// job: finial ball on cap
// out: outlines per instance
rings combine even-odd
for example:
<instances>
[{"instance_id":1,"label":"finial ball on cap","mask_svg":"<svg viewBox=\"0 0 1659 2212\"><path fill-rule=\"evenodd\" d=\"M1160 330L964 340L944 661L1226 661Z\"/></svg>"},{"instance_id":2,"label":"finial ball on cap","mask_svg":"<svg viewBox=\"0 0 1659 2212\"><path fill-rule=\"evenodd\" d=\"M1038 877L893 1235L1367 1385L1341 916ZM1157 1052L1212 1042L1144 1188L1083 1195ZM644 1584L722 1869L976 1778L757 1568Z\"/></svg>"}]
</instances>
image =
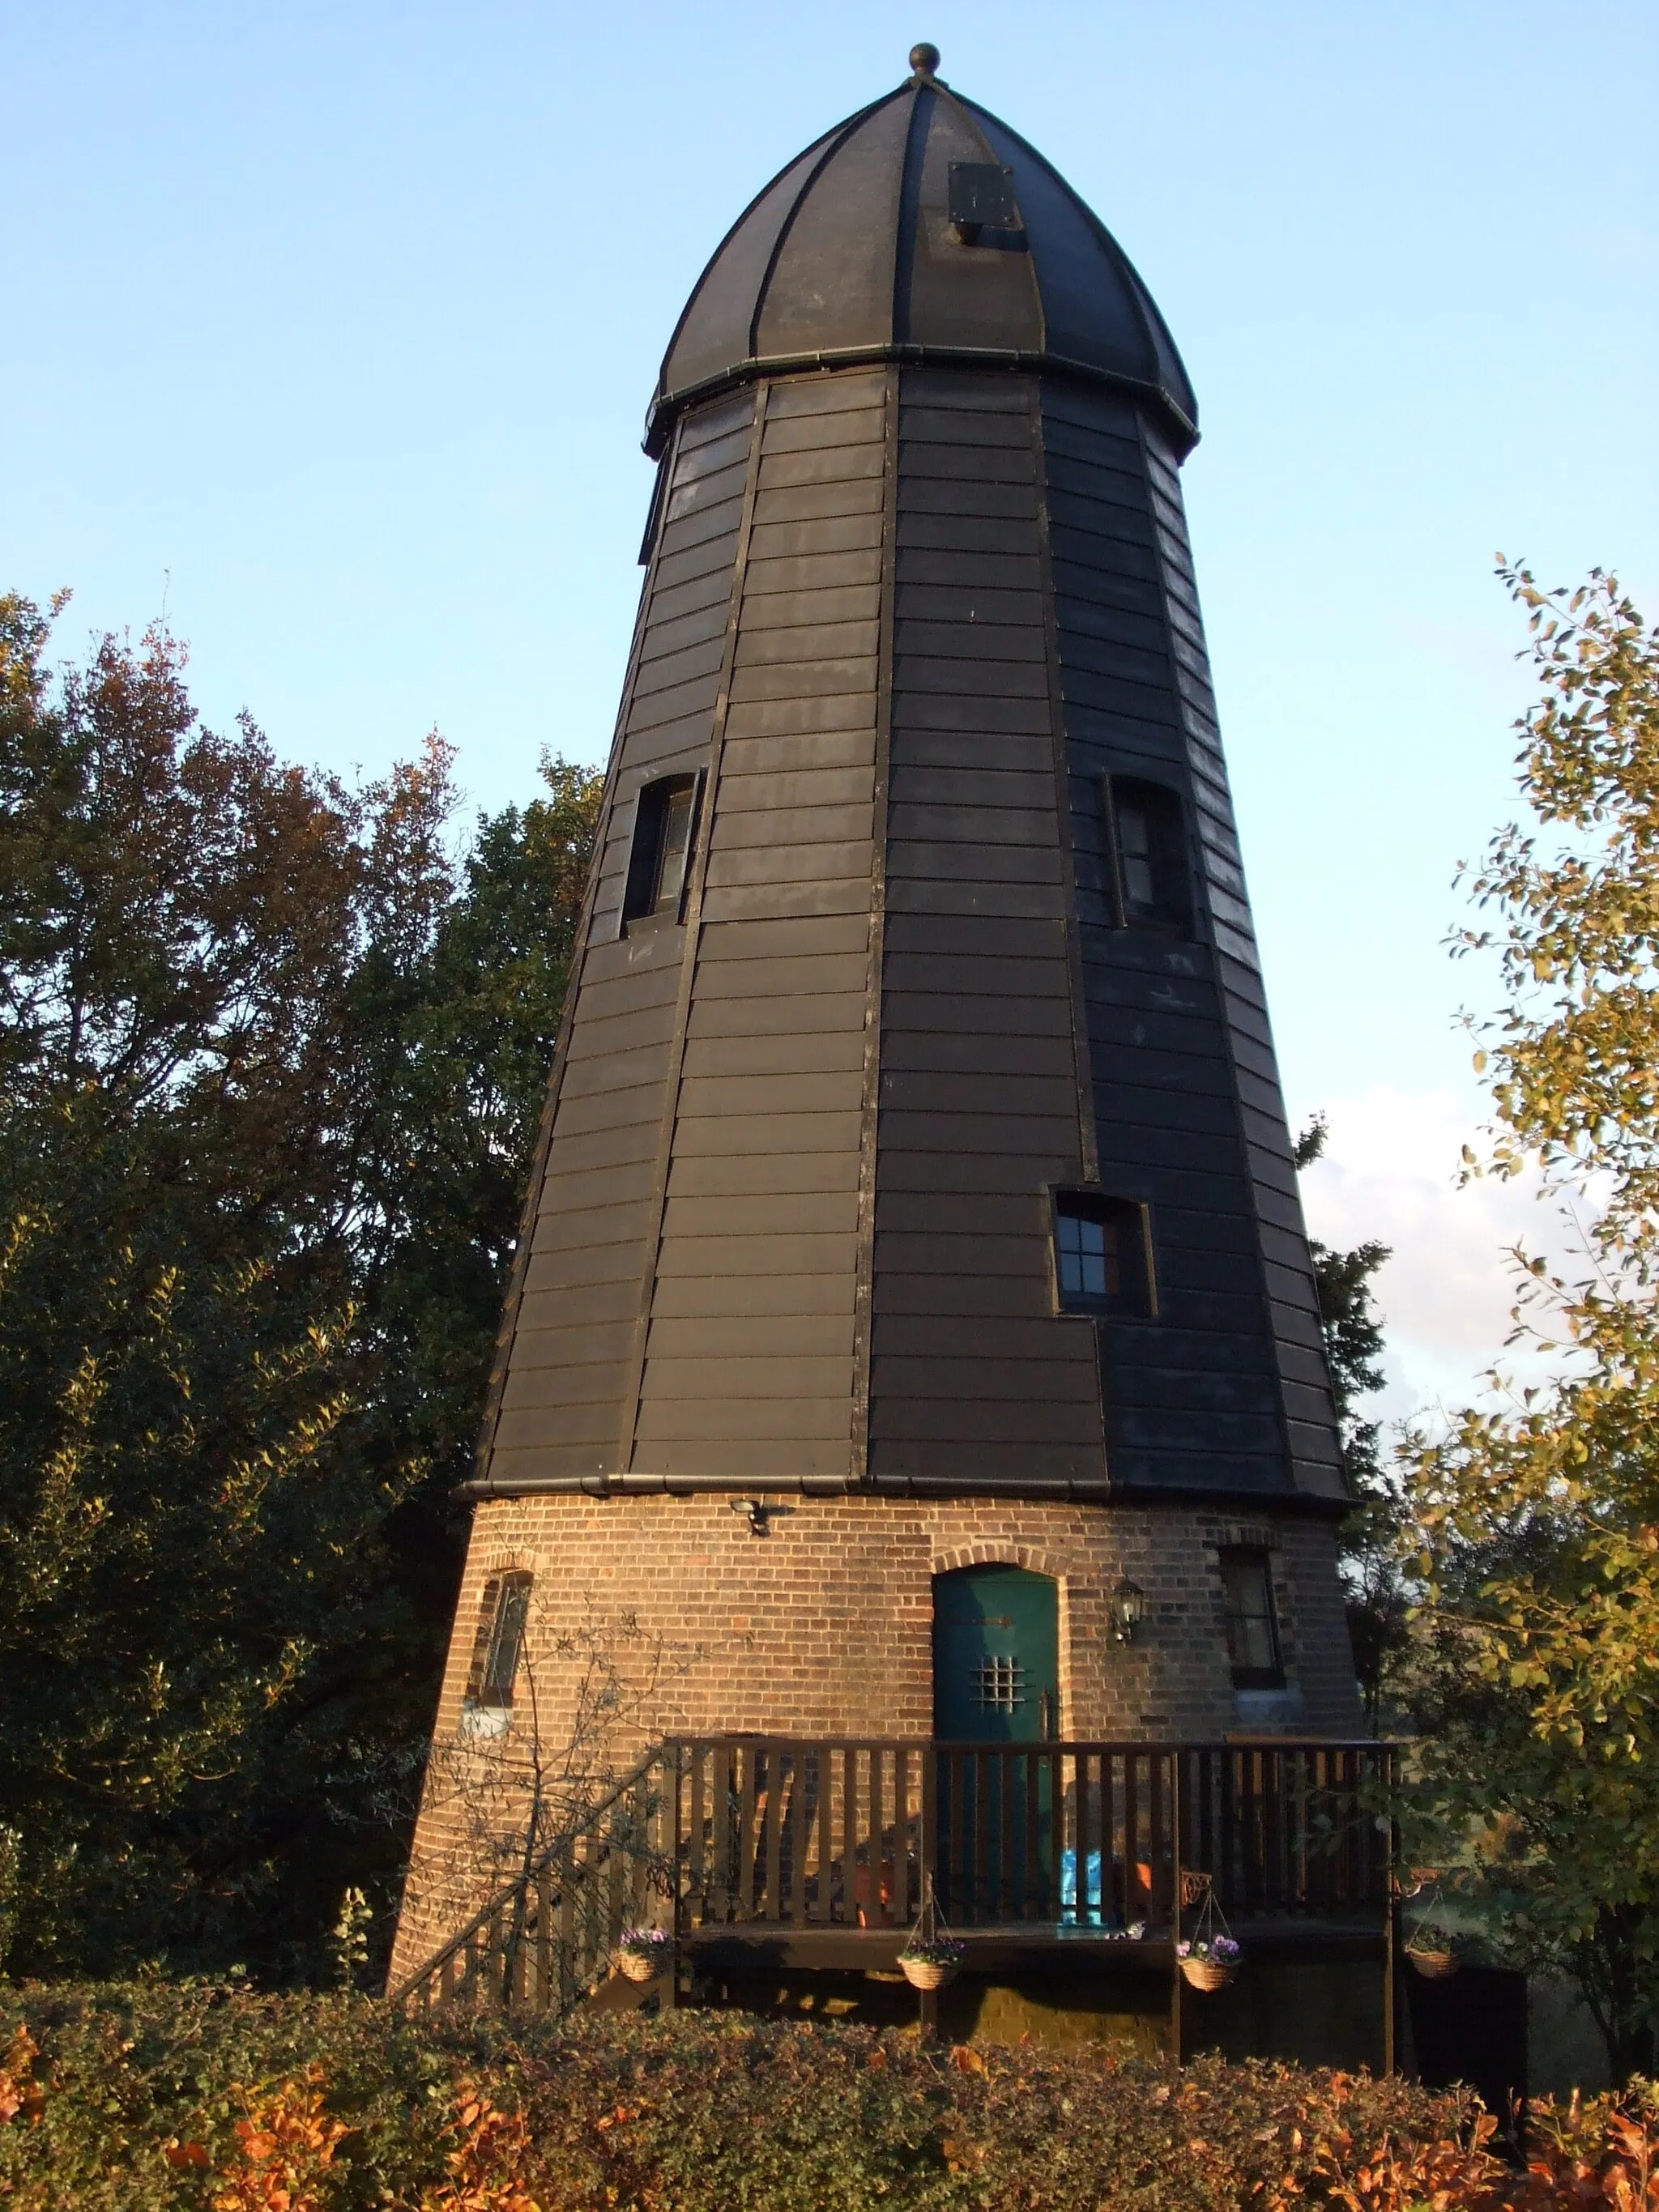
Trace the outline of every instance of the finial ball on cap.
<instances>
[{"instance_id":1,"label":"finial ball on cap","mask_svg":"<svg viewBox=\"0 0 1659 2212\"><path fill-rule=\"evenodd\" d=\"M912 69L918 76L930 77L937 71L941 58L938 47L927 42L920 42L911 49L908 58Z\"/></svg>"}]
</instances>

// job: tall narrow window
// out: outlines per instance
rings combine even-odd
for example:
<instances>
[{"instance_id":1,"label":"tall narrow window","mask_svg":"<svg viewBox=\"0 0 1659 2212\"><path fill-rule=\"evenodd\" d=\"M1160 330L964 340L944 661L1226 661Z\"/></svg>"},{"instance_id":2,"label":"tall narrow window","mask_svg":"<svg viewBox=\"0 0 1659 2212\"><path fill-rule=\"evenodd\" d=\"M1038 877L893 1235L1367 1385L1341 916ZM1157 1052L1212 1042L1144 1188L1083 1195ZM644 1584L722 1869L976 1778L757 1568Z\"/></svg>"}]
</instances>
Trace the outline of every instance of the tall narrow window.
<instances>
[{"instance_id":1,"label":"tall narrow window","mask_svg":"<svg viewBox=\"0 0 1659 2212\"><path fill-rule=\"evenodd\" d=\"M1092 1192L1066 1192L1055 1195L1054 1228L1056 1286L1061 1310L1145 1316L1152 1310L1145 1209L1136 1203Z\"/></svg>"},{"instance_id":2,"label":"tall narrow window","mask_svg":"<svg viewBox=\"0 0 1659 2212\"><path fill-rule=\"evenodd\" d=\"M693 775L659 779L644 786L639 793L623 913L623 926L649 918L674 921L679 920L688 867L696 835L700 779Z\"/></svg>"},{"instance_id":3,"label":"tall narrow window","mask_svg":"<svg viewBox=\"0 0 1659 2212\"><path fill-rule=\"evenodd\" d=\"M1236 1688L1280 1688L1285 1682L1272 1588L1269 1555L1266 1551L1227 1547L1219 1555L1228 1647Z\"/></svg>"},{"instance_id":4,"label":"tall narrow window","mask_svg":"<svg viewBox=\"0 0 1659 2212\"><path fill-rule=\"evenodd\" d=\"M1103 781L1119 918L1124 927L1151 927L1187 933L1191 924L1190 883L1182 804L1177 793L1167 787L1133 777L1111 776Z\"/></svg>"},{"instance_id":5,"label":"tall narrow window","mask_svg":"<svg viewBox=\"0 0 1659 2212\"><path fill-rule=\"evenodd\" d=\"M466 1697L468 1704L487 1709L504 1709L512 1706L514 1683L522 1654L532 1577L529 1572L516 1571L489 1580L484 1589Z\"/></svg>"}]
</instances>

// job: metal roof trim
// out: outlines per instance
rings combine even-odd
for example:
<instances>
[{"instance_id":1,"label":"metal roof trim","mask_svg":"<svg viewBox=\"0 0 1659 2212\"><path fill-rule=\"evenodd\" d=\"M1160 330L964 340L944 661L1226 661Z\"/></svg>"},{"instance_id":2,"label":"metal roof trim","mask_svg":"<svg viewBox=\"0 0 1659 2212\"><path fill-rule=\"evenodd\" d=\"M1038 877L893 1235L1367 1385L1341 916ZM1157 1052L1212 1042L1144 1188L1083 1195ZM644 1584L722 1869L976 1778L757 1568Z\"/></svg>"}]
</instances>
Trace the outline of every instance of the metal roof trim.
<instances>
[{"instance_id":1,"label":"metal roof trim","mask_svg":"<svg viewBox=\"0 0 1659 2212\"><path fill-rule=\"evenodd\" d=\"M676 418L687 409L728 388L780 375L873 366L890 362L906 365L997 368L1012 373L1058 374L1128 392L1159 405L1175 433L1179 459L1184 460L1200 441L1200 431L1165 386L1046 350L978 348L891 341L868 345L746 359L696 382L655 397L649 410L641 446L653 460L664 452Z\"/></svg>"}]
</instances>

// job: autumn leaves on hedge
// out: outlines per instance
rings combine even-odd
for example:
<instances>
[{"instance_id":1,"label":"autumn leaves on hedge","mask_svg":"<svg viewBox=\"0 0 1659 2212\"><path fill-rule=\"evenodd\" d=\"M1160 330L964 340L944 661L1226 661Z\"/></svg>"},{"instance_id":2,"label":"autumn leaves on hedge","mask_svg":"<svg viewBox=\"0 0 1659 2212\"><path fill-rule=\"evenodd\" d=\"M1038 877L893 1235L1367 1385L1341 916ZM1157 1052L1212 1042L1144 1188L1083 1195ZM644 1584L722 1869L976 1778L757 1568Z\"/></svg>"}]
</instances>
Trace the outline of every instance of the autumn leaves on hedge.
<instances>
[{"instance_id":1,"label":"autumn leaves on hedge","mask_svg":"<svg viewBox=\"0 0 1659 2212\"><path fill-rule=\"evenodd\" d=\"M1648 2089L1539 2113L1531 2171L1523 2176L1494 2154L1495 2123L1465 2096L1434 2096L1404 2082L1201 2058L1178 2074L1145 2058L926 2045L913 2033L775 2023L708 2013L507 2027L483 2020L416 2027L368 1999L260 1997L241 1985L149 1984L0 1994L0 2204L33 2212L810 2212L878 2205L905 2212L1279 2212L1315 2204L1370 2212L1559 2212L1659 2206L1659 2110Z\"/></svg>"}]
</instances>

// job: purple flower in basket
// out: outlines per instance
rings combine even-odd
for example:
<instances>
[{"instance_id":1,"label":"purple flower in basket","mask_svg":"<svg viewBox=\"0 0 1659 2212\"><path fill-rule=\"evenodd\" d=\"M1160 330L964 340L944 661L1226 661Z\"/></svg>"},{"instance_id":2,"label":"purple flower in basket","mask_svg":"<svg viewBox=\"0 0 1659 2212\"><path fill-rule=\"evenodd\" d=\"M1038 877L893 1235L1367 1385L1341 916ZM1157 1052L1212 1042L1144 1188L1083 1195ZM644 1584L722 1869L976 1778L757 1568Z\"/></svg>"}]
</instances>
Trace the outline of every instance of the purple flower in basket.
<instances>
[{"instance_id":1,"label":"purple flower in basket","mask_svg":"<svg viewBox=\"0 0 1659 2212\"><path fill-rule=\"evenodd\" d=\"M1182 1959L1189 1957L1220 1964L1235 1962L1240 1957L1240 1947L1237 1941L1228 1936L1218 1936L1212 1938L1182 1942L1177 1945L1176 1956Z\"/></svg>"},{"instance_id":2,"label":"purple flower in basket","mask_svg":"<svg viewBox=\"0 0 1659 2212\"><path fill-rule=\"evenodd\" d=\"M618 1947L623 1952L646 1958L665 1958L672 1947L673 1938L670 1931L657 1928L626 1928L621 1932Z\"/></svg>"},{"instance_id":3,"label":"purple flower in basket","mask_svg":"<svg viewBox=\"0 0 1659 2212\"><path fill-rule=\"evenodd\" d=\"M928 1938L912 1936L904 1945L900 1957L936 1966L958 1965L966 1954L968 1947L964 1939L946 1936L935 1936Z\"/></svg>"}]
</instances>

